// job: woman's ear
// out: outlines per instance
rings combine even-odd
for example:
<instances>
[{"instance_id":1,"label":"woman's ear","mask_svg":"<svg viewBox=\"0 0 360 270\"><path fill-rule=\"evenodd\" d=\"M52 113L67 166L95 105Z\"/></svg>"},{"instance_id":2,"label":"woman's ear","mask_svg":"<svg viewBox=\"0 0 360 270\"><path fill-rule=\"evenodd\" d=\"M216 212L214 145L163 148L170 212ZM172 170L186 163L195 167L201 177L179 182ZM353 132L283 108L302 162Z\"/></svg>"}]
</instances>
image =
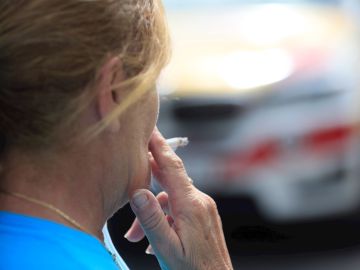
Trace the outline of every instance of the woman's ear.
<instances>
[{"instance_id":1,"label":"woman's ear","mask_svg":"<svg viewBox=\"0 0 360 270\"><path fill-rule=\"evenodd\" d=\"M121 83L124 79L121 62L118 57L112 57L107 60L102 67L99 72L97 76L97 80L96 89L97 93L96 100L97 114L100 121L104 119L111 114L118 105L118 92L117 94L114 88L114 85ZM120 122L118 119L114 119L106 128L108 131L117 132L120 128Z\"/></svg>"}]
</instances>

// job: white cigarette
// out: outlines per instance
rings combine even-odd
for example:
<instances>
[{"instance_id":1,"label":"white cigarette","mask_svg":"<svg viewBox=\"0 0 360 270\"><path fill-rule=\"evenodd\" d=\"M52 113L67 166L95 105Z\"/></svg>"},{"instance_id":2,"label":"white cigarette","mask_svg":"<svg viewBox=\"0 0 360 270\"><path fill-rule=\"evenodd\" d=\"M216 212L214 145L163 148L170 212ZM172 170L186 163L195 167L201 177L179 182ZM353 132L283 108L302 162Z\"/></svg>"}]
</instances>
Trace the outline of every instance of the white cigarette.
<instances>
[{"instance_id":1,"label":"white cigarette","mask_svg":"<svg viewBox=\"0 0 360 270\"><path fill-rule=\"evenodd\" d=\"M176 138L171 138L166 140L166 141L175 152L178 147L183 147L187 145L188 145L189 141L187 137L174 137Z\"/></svg>"},{"instance_id":2,"label":"white cigarette","mask_svg":"<svg viewBox=\"0 0 360 270\"><path fill-rule=\"evenodd\" d=\"M174 137L176 138L171 138L166 140L166 141L173 150L174 152L179 147L183 147L187 145L188 145L189 141L187 137ZM193 184L193 180L189 177L188 176L188 181L192 184Z\"/></svg>"}]
</instances>

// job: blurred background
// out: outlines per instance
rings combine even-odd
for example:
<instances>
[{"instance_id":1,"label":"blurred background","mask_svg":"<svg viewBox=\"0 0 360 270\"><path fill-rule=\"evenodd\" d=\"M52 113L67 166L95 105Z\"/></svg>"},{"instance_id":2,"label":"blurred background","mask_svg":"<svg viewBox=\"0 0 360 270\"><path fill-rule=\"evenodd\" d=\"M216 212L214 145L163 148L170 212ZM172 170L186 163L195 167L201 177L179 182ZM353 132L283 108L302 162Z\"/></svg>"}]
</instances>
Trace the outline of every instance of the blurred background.
<instances>
[{"instance_id":1,"label":"blurred background","mask_svg":"<svg viewBox=\"0 0 360 270\"><path fill-rule=\"evenodd\" d=\"M260 269L345 270L360 269L360 91L360 0L283 0L164 0L172 37L173 53L172 60L161 76L158 86L161 97L161 106L158 126L166 137L184 136L189 138L190 144L178 151L195 185L215 198L223 221L224 231L235 269L250 270ZM155 258L144 253L147 246L146 240L135 246L122 238L134 218L131 210L126 206L110 221L110 230L119 251L132 269L159 269Z\"/></svg>"}]
</instances>

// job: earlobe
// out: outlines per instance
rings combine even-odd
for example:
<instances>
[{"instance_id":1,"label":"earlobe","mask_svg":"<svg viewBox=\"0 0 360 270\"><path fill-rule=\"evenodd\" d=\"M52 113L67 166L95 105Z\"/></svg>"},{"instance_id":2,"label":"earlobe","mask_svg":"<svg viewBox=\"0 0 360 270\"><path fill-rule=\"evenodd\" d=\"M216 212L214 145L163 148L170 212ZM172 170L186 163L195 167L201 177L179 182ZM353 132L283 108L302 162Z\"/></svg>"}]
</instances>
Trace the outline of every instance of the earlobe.
<instances>
[{"instance_id":1,"label":"earlobe","mask_svg":"<svg viewBox=\"0 0 360 270\"><path fill-rule=\"evenodd\" d=\"M117 95L113 88L114 88L114 85L118 84L123 77L117 75L121 70L119 67L120 61L118 57L113 57L108 60L103 66L98 75L97 90L96 88L97 93L96 104L98 117L100 121L104 119L110 115L116 108L118 106ZM114 119L106 128L108 131L115 132L119 130L120 124L118 120Z\"/></svg>"}]
</instances>

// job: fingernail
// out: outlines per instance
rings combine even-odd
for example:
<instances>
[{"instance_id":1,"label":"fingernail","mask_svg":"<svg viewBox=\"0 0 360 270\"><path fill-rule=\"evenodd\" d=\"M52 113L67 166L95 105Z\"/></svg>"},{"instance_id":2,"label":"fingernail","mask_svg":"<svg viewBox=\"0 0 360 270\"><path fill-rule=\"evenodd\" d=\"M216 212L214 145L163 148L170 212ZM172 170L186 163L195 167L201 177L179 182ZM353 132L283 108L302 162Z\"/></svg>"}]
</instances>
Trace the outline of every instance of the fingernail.
<instances>
[{"instance_id":1,"label":"fingernail","mask_svg":"<svg viewBox=\"0 0 360 270\"><path fill-rule=\"evenodd\" d=\"M125 233L124 238L128 240L129 232L130 231L126 232L126 235Z\"/></svg>"},{"instance_id":2,"label":"fingernail","mask_svg":"<svg viewBox=\"0 0 360 270\"><path fill-rule=\"evenodd\" d=\"M154 252L151 246L148 246L148 247L145 252L146 254L150 255L154 255Z\"/></svg>"},{"instance_id":3,"label":"fingernail","mask_svg":"<svg viewBox=\"0 0 360 270\"><path fill-rule=\"evenodd\" d=\"M133 195L132 200L133 204L138 208L142 208L148 204L148 198L147 194L143 191L138 191Z\"/></svg>"}]
</instances>

